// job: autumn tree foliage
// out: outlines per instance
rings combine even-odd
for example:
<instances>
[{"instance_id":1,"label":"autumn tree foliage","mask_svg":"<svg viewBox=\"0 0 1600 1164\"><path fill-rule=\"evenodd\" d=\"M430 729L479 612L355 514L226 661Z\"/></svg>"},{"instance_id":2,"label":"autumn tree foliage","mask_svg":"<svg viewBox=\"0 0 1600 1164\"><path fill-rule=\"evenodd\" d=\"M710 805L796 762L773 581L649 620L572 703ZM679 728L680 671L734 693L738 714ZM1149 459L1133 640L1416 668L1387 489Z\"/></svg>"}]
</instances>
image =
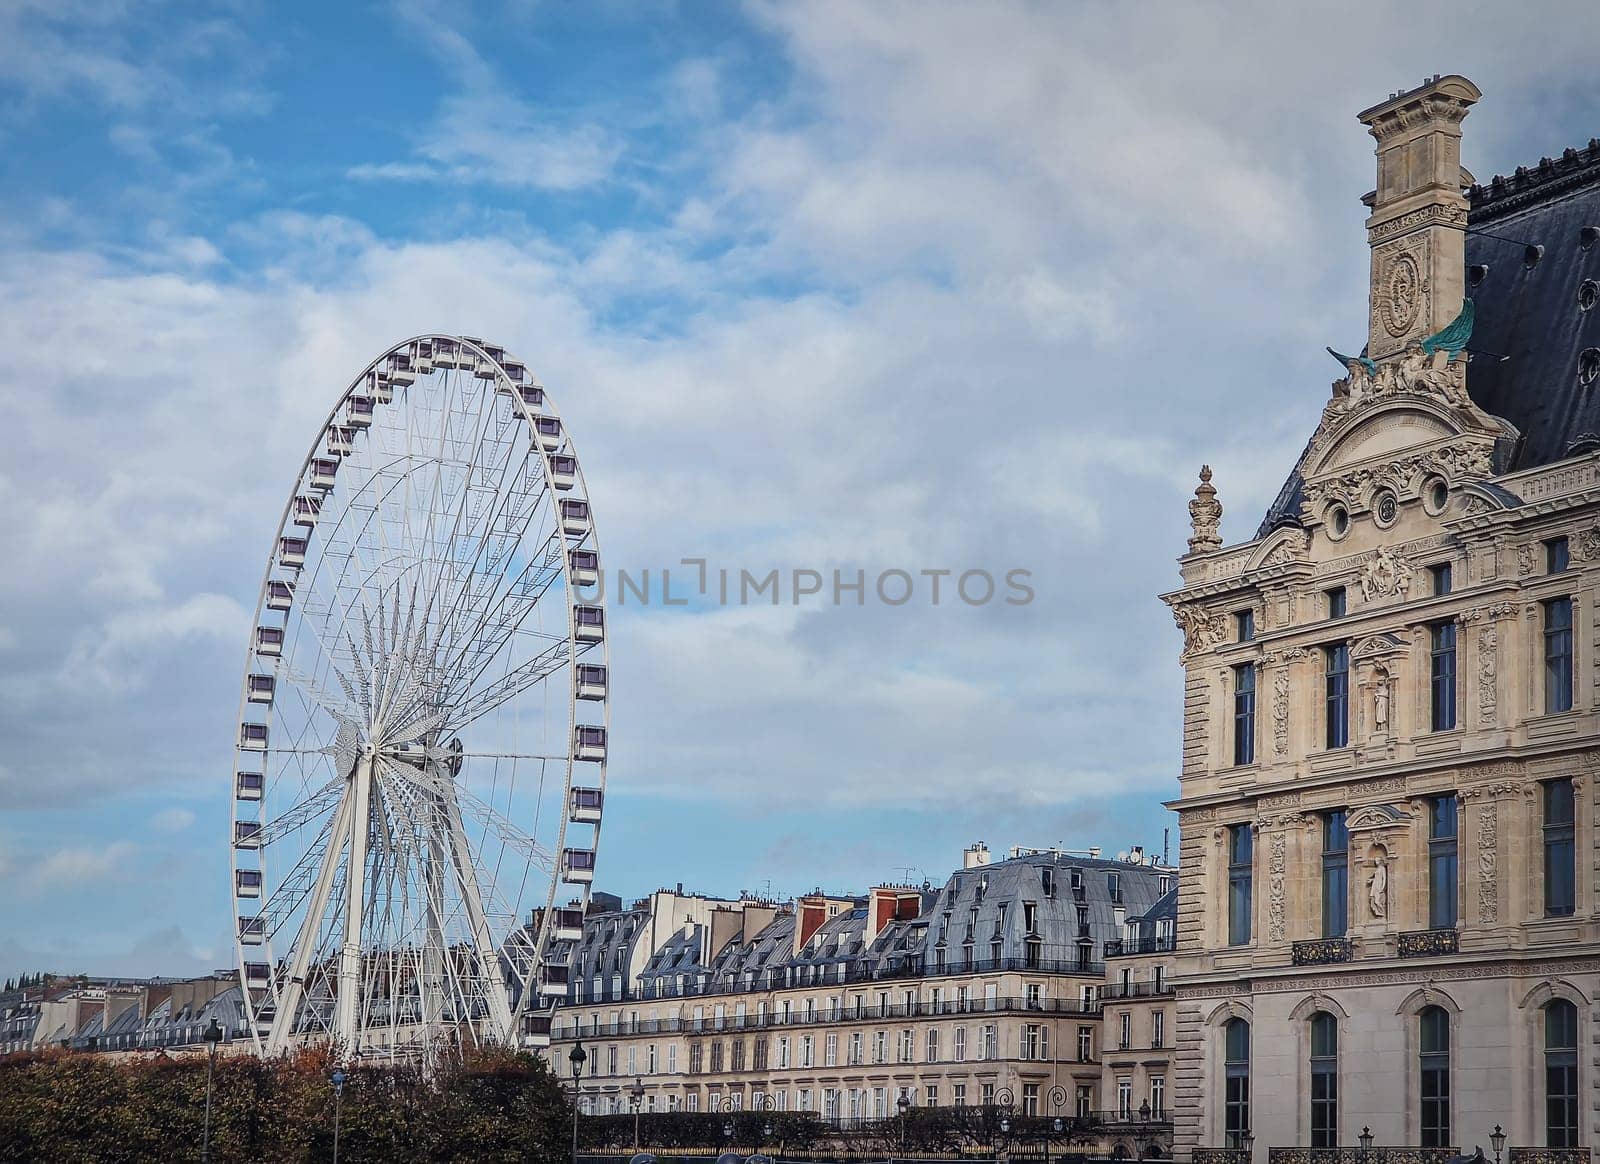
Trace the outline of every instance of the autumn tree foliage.
<instances>
[{"instance_id":1,"label":"autumn tree foliage","mask_svg":"<svg viewBox=\"0 0 1600 1164\"><path fill-rule=\"evenodd\" d=\"M481 1051L443 1068L430 1080L412 1066L360 1065L350 1069L340 1107L340 1161L564 1161L568 1158L571 1109L546 1067L531 1055L507 1051ZM118 1061L107 1055L52 1052L0 1058L0 1161L74 1160L98 1163L197 1159L202 1138L206 1080L206 1055L158 1056ZM334 1095L329 1080L332 1065L325 1051L308 1051L292 1059L270 1061L248 1056L220 1056L215 1071L211 1140L213 1161L292 1162L329 1160L334 1130Z\"/></svg>"}]
</instances>

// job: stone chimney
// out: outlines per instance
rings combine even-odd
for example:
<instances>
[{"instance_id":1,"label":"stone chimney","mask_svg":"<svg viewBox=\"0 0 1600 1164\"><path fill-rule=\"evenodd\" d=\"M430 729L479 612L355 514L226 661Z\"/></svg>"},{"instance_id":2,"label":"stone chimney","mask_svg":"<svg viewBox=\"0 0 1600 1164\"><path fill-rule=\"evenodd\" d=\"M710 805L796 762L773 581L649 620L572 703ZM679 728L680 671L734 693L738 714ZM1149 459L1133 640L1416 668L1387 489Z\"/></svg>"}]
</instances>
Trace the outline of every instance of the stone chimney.
<instances>
[{"instance_id":1,"label":"stone chimney","mask_svg":"<svg viewBox=\"0 0 1600 1164\"><path fill-rule=\"evenodd\" d=\"M1371 253L1368 355L1376 361L1402 352L1408 344L1438 332L1455 319L1461 310L1465 290L1464 241L1469 205L1462 191L1468 182L1460 163L1461 122L1482 93L1472 82L1458 75L1434 76L1416 89L1395 95L1358 115L1377 142L1377 188L1366 200L1372 211L1366 222Z\"/></svg>"},{"instance_id":2,"label":"stone chimney","mask_svg":"<svg viewBox=\"0 0 1600 1164\"><path fill-rule=\"evenodd\" d=\"M985 842L978 841L963 851L963 869L970 869L990 864L990 852Z\"/></svg>"}]
</instances>

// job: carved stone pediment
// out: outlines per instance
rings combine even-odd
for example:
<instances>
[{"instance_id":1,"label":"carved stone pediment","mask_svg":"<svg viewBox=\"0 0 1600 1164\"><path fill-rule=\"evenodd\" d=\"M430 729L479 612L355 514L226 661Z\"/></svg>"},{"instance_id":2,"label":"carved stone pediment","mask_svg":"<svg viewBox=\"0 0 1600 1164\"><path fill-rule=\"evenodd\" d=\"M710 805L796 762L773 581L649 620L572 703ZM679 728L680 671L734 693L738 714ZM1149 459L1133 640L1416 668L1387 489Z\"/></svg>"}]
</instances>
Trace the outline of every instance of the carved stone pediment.
<instances>
[{"instance_id":1,"label":"carved stone pediment","mask_svg":"<svg viewBox=\"0 0 1600 1164\"><path fill-rule=\"evenodd\" d=\"M1388 804L1372 804L1358 807L1348 812L1346 818L1346 827L1349 832L1378 832L1402 828L1410 824L1411 818L1409 814L1396 806Z\"/></svg>"},{"instance_id":2,"label":"carved stone pediment","mask_svg":"<svg viewBox=\"0 0 1600 1164\"><path fill-rule=\"evenodd\" d=\"M1374 661L1409 654L1409 643L1400 636L1392 632L1383 632L1368 636L1358 641L1351 650L1351 658L1358 662Z\"/></svg>"},{"instance_id":3,"label":"carved stone pediment","mask_svg":"<svg viewBox=\"0 0 1600 1164\"><path fill-rule=\"evenodd\" d=\"M1274 532L1262 540L1245 569L1258 569L1309 561L1310 537L1303 529L1285 528Z\"/></svg>"}]
</instances>

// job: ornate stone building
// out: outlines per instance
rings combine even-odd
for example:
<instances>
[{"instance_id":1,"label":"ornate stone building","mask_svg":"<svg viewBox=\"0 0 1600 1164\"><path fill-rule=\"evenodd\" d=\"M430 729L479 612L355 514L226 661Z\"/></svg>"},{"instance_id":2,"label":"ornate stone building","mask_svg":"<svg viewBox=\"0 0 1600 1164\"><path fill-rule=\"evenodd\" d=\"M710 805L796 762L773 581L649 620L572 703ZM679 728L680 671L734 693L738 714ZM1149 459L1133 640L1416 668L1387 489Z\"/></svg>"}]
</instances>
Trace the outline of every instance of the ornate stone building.
<instances>
[{"instance_id":1,"label":"ornate stone building","mask_svg":"<svg viewBox=\"0 0 1600 1164\"><path fill-rule=\"evenodd\" d=\"M1217 493L1203 469L1181 589L1165 596L1183 633L1186 676L1180 823L1174 1132L1178 1159L1304 1159L1308 1147L1354 1150L1370 1128L1373 1159L1425 1159L1428 1149L1489 1147L1498 1124L1516 1161L1584 1158L1600 1129L1596 999L1600 991L1600 850L1596 850L1600 530L1600 191L1600 143L1479 186L1460 165L1461 122L1481 94L1466 78L1449 75L1361 113L1377 145L1377 189L1365 198L1371 262L1369 333L1359 356L1337 356L1344 371L1299 461L1252 541L1223 546Z\"/></svg>"}]
</instances>

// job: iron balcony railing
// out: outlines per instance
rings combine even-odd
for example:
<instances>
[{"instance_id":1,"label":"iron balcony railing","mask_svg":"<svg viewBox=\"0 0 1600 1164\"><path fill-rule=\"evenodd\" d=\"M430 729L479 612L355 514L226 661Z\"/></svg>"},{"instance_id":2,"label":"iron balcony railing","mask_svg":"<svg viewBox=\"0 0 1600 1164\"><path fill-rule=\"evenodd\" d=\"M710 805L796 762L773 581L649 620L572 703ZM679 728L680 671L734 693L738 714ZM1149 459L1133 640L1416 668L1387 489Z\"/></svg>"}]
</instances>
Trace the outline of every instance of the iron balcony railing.
<instances>
[{"instance_id":1,"label":"iron balcony railing","mask_svg":"<svg viewBox=\"0 0 1600 1164\"><path fill-rule=\"evenodd\" d=\"M1102 1001L1165 997L1175 994L1174 988L1168 980L1158 984L1152 980L1126 983L1113 983L1102 986L1099 993Z\"/></svg>"},{"instance_id":2,"label":"iron balcony railing","mask_svg":"<svg viewBox=\"0 0 1600 1164\"><path fill-rule=\"evenodd\" d=\"M818 1009L809 1014L797 1008L786 1015L780 1011L763 1014L663 1018L580 1024L575 1032L570 1027L557 1032L558 1037L676 1033L717 1033L905 1018L995 1014L1064 1014L1099 1017L1099 1004L1075 999L1037 999L1013 998L974 999L962 1004L952 1001L906 1005L843 1007L838 1011Z\"/></svg>"},{"instance_id":3,"label":"iron balcony railing","mask_svg":"<svg viewBox=\"0 0 1600 1164\"><path fill-rule=\"evenodd\" d=\"M1429 1148L1400 1146L1362 1148L1358 1146L1319 1148L1293 1147L1269 1147L1268 1152L1268 1164L1444 1164L1461 1153L1456 1147ZM1219 1160L1210 1164L1229 1164ZM1234 1148L1223 1151L1242 1151ZM1194 1160L1200 1164L1198 1154Z\"/></svg>"},{"instance_id":4,"label":"iron balcony railing","mask_svg":"<svg viewBox=\"0 0 1600 1164\"><path fill-rule=\"evenodd\" d=\"M1339 937L1294 942L1292 946L1292 961L1294 965L1317 965L1342 963L1350 961L1352 954L1352 943L1348 938Z\"/></svg>"},{"instance_id":5,"label":"iron balcony railing","mask_svg":"<svg viewBox=\"0 0 1600 1164\"><path fill-rule=\"evenodd\" d=\"M782 973L759 972L752 976L707 975L699 971L675 976L670 970L642 981L634 997L648 999L759 992L800 987L946 977L1003 972L1021 972L1103 978L1105 964L1088 959L1054 959L1023 957L999 959L954 959L942 965L925 963L919 955L875 966L851 965L837 962L788 964Z\"/></svg>"},{"instance_id":6,"label":"iron balcony railing","mask_svg":"<svg viewBox=\"0 0 1600 1164\"><path fill-rule=\"evenodd\" d=\"M1112 939L1104 943L1103 952L1105 957L1111 957L1170 953L1175 950L1175 935L1132 939Z\"/></svg>"},{"instance_id":7,"label":"iron balcony railing","mask_svg":"<svg viewBox=\"0 0 1600 1164\"><path fill-rule=\"evenodd\" d=\"M1459 952L1459 934L1455 928L1435 928L1419 931L1402 932L1398 935L1397 954L1401 957L1421 957L1454 954Z\"/></svg>"}]
</instances>

